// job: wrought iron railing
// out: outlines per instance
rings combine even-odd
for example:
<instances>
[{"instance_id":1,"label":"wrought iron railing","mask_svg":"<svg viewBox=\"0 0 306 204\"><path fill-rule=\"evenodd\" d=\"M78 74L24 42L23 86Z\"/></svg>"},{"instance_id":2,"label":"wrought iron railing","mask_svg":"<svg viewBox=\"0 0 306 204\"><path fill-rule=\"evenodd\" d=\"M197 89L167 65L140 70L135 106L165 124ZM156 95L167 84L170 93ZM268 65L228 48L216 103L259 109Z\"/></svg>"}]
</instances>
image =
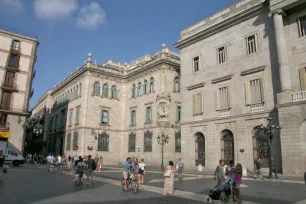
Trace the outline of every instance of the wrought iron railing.
<instances>
[{"instance_id":1,"label":"wrought iron railing","mask_svg":"<svg viewBox=\"0 0 306 204\"><path fill-rule=\"evenodd\" d=\"M26 36L37 39L38 37L29 32L22 31L17 29L2 25L0 25L0 30L3 30L14 33L21 35Z\"/></svg>"}]
</instances>

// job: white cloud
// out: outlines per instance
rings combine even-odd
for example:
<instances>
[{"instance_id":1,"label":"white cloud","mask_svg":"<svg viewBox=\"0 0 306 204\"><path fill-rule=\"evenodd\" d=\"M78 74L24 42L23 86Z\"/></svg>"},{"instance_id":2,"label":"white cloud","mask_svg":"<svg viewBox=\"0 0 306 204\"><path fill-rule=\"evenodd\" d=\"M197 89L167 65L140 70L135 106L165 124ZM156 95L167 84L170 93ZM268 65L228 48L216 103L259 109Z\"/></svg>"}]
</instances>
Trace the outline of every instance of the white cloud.
<instances>
[{"instance_id":1,"label":"white cloud","mask_svg":"<svg viewBox=\"0 0 306 204\"><path fill-rule=\"evenodd\" d=\"M47 20L57 20L62 19L62 18L71 16L78 8L78 4L77 0L34 0L34 9L35 13L39 18Z\"/></svg>"},{"instance_id":2,"label":"white cloud","mask_svg":"<svg viewBox=\"0 0 306 204\"><path fill-rule=\"evenodd\" d=\"M77 17L76 23L78 27L84 28L89 30L93 30L97 29L98 26L104 23L106 23L106 15L104 11L97 2L93 2L87 6L85 6L81 8Z\"/></svg>"},{"instance_id":3,"label":"white cloud","mask_svg":"<svg viewBox=\"0 0 306 204\"><path fill-rule=\"evenodd\" d=\"M22 5L20 0L0 0L0 9L3 10L8 10L9 8L9 12L18 12L22 10Z\"/></svg>"}]
</instances>

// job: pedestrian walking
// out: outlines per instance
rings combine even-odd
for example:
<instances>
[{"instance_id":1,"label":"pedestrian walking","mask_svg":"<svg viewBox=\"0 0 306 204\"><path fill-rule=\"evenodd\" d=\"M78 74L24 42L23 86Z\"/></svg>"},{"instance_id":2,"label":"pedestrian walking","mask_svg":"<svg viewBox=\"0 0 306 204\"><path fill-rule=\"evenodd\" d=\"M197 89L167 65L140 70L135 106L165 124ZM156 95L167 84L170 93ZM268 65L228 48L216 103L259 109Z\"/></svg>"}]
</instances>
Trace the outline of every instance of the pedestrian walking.
<instances>
[{"instance_id":1,"label":"pedestrian walking","mask_svg":"<svg viewBox=\"0 0 306 204\"><path fill-rule=\"evenodd\" d=\"M46 158L47 162L48 172L49 170L51 165L53 161L53 158L50 153Z\"/></svg>"},{"instance_id":2,"label":"pedestrian walking","mask_svg":"<svg viewBox=\"0 0 306 204\"><path fill-rule=\"evenodd\" d=\"M230 160L230 162L228 166L226 168L226 172L227 178L231 185L233 184L234 180L234 169L235 169L234 165L234 161L232 160Z\"/></svg>"},{"instance_id":3,"label":"pedestrian walking","mask_svg":"<svg viewBox=\"0 0 306 204\"><path fill-rule=\"evenodd\" d=\"M256 179L258 175L259 177L260 175L260 177L263 181L263 178L261 174L261 161L259 157L256 161L255 159L255 166L254 164L255 168L255 174L253 178Z\"/></svg>"},{"instance_id":4,"label":"pedestrian walking","mask_svg":"<svg viewBox=\"0 0 306 204\"><path fill-rule=\"evenodd\" d=\"M0 182L4 181L3 180L2 176L3 174L3 168L5 161L5 156L2 149L1 151L0 149Z\"/></svg>"},{"instance_id":5,"label":"pedestrian walking","mask_svg":"<svg viewBox=\"0 0 306 204\"><path fill-rule=\"evenodd\" d=\"M97 165L98 163L99 158L97 154L96 157L95 156L94 160Z\"/></svg>"},{"instance_id":6,"label":"pedestrian walking","mask_svg":"<svg viewBox=\"0 0 306 204\"><path fill-rule=\"evenodd\" d=\"M174 161L169 161L169 165L168 167L164 169L164 193L161 195L165 196L169 195L169 196L173 195L174 191L174 174L175 168L173 162Z\"/></svg>"},{"instance_id":7,"label":"pedestrian walking","mask_svg":"<svg viewBox=\"0 0 306 204\"><path fill-rule=\"evenodd\" d=\"M177 165L178 165L178 175L180 182L183 178L183 173L184 163L181 159L180 157L179 160L179 161Z\"/></svg>"},{"instance_id":8,"label":"pedestrian walking","mask_svg":"<svg viewBox=\"0 0 306 204\"><path fill-rule=\"evenodd\" d=\"M103 163L103 157L101 155L98 161L98 168L102 169Z\"/></svg>"},{"instance_id":9,"label":"pedestrian walking","mask_svg":"<svg viewBox=\"0 0 306 204\"><path fill-rule=\"evenodd\" d=\"M144 182L145 168L144 158L143 160L142 158L140 164L139 162L139 167L138 174L139 174L138 178L138 182L140 185L140 182L143 186Z\"/></svg>"},{"instance_id":10,"label":"pedestrian walking","mask_svg":"<svg viewBox=\"0 0 306 204\"><path fill-rule=\"evenodd\" d=\"M216 186L214 187L216 188L220 186L221 182L225 181L224 168L224 162L225 161L221 160L220 159L219 164L216 168L214 176L214 180L218 179L216 180L218 181Z\"/></svg>"},{"instance_id":11,"label":"pedestrian walking","mask_svg":"<svg viewBox=\"0 0 306 204\"><path fill-rule=\"evenodd\" d=\"M91 155L89 155L87 160L86 163L87 167L86 169L87 185L89 185L89 181L91 181L92 184L93 182L93 172L96 168L97 166L94 160L92 158L91 160Z\"/></svg>"},{"instance_id":12,"label":"pedestrian walking","mask_svg":"<svg viewBox=\"0 0 306 204\"><path fill-rule=\"evenodd\" d=\"M238 162L234 171L234 176L233 193L233 202L236 202L237 200L234 198L237 197L238 201L238 204L241 204L242 203L241 198L240 191L240 187L242 179L242 165L239 163Z\"/></svg>"}]
</instances>

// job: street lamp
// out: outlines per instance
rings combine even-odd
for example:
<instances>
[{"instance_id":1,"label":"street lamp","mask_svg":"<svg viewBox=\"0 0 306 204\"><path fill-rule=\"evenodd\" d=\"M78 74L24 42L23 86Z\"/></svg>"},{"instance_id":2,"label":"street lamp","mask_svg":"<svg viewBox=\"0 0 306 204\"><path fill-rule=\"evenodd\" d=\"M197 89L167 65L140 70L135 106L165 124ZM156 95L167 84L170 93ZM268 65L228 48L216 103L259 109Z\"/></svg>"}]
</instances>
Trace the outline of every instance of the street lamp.
<instances>
[{"instance_id":1,"label":"street lamp","mask_svg":"<svg viewBox=\"0 0 306 204\"><path fill-rule=\"evenodd\" d=\"M258 135L257 136L262 139L264 139L268 138L269 144L268 142L269 156L269 177L267 178L272 178L273 176L274 167L275 167L274 161L272 157L272 140L275 134L280 131L281 127L279 126L275 126L272 122L272 117L268 117L270 118L267 118L268 123L265 127L262 123L261 125L257 130ZM275 173L275 177L277 178L276 171Z\"/></svg>"},{"instance_id":2,"label":"street lamp","mask_svg":"<svg viewBox=\"0 0 306 204\"><path fill-rule=\"evenodd\" d=\"M42 125L38 123L38 124L35 125L33 129L33 133L37 135L35 136L38 136L43 133L43 129Z\"/></svg>"},{"instance_id":3,"label":"street lamp","mask_svg":"<svg viewBox=\"0 0 306 204\"><path fill-rule=\"evenodd\" d=\"M162 157L161 172L165 171L164 170L163 156L164 150L164 145L167 144L168 144L169 137L167 135L166 137L164 133L163 132L161 138L159 135L157 138L158 145L159 143L162 147Z\"/></svg>"}]
</instances>

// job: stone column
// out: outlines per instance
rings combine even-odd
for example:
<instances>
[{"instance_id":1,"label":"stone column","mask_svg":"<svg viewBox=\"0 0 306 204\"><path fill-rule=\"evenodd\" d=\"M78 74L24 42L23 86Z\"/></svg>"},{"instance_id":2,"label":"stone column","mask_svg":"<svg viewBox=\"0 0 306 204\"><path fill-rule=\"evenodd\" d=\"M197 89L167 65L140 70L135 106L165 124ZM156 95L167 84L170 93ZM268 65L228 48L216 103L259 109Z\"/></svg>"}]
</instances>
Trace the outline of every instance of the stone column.
<instances>
[{"instance_id":1,"label":"stone column","mask_svg":"<svg viewBox=\"0 0 306 204\"><path fill-rule=\"evenodd\" d=\"M280 74L281 90L283 92L288 92L292 90L292 86L291 81L290 72L288 64L288 55L286 45L284 30L283 21L283 14L284 14L282 10L279 10L269 15L273 15L274 27L275 30L276 44L277 53L279 70Z\"/></svg>"}]
</instances>

